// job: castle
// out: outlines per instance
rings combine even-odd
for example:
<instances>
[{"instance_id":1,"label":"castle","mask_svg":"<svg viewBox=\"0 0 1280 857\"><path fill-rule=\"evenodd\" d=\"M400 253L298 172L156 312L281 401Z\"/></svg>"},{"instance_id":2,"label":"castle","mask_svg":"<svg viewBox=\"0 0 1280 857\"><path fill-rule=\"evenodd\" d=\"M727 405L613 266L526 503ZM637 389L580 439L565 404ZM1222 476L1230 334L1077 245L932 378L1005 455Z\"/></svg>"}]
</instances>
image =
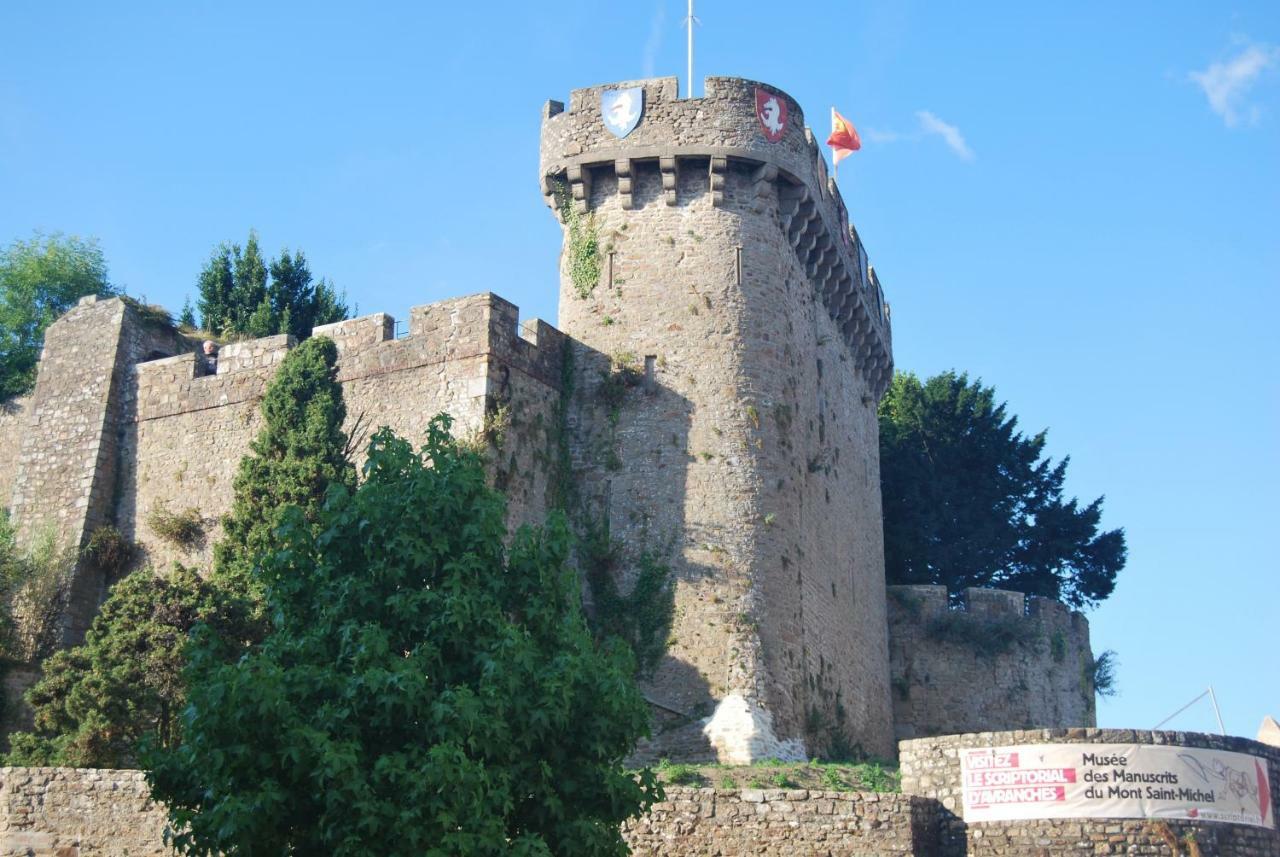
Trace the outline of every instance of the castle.
<instances>
[{"instance_id":1,"label":"castle","mask_svg":"<svg viewBox=\"0 0 1280 857\"><path fill-rule=\"evenodd\" d=\"M448 411L458 430L487 436L492 479L508 496L510 525L541 522L552 508L567 505L581 540L605 540L608 566L592 569L625 594L650 567L670 569L654 627L659 653L641 682L656 728L637 756L745 762L851 752L892 758L896 739L985 730L1094 725L1094 698L1087 622L1059 604L1010 592L885 586L876 408L893 372L891 317L880 283L798 104L776 88L739 78L708 78L703 98L679 99L674 77L583 88L544 106L540 172L547 203L564 228L558 329L536 319L519 323L517 307L490 293L413 308L403 337L387 314L367 315L314 330L335 340L351 427L387 425L410 439L421 438L432 415ZM48 329L35 390L0 409L0 491L24 539L47 527L81 547L99 526L115 526L156 565L208 563L239 460L260 427L258 400L292 342L286 335L227 344L207 375L191 341L167 321L124 299L85 299ZM79 563L62 632L63 646L81 640L112 581L90 561ZM161 515L195 508L206 523L202 537L178 544L156 531ZM33 669L10 673L10 697L32 681ZM583 586L588 609L596 609L593 587Z\"/></svg>"}]
</instances>

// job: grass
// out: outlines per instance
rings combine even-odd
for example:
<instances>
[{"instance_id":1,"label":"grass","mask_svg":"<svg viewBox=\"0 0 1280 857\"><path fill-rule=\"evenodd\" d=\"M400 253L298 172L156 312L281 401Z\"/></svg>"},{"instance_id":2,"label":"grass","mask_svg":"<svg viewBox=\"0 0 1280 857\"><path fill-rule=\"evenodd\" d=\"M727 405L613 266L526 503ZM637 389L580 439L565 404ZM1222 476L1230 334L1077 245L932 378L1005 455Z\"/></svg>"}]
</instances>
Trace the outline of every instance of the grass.
<instances>
[{"instance_id":1,"label":"grass","mask_svg":"<svg viewBox=\"0 0 1280 857\"><path fill-rule=\"evenodd\" d=\"M896 792L900 790L898 769L892 763L869 761L857 763L812 760L808 762L785 762L772 758L752 765L736 766L713 764L683 764L662 760L654 769L664 784L675 786L715 787L727 791L746 789L802 789L830 791Z\"/></svg>"}]
</instances>

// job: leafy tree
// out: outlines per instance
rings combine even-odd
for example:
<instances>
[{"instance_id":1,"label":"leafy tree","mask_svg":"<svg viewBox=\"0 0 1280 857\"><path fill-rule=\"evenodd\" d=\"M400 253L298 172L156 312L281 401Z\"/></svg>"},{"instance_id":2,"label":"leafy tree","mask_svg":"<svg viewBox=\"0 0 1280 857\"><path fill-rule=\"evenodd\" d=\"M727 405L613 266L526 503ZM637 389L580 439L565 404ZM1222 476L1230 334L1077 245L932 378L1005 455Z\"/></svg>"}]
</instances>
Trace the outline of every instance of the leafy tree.
<instances>
[{"instance_id":1,"label":"leafy tree","mask_svg":"<svg viewBox=\"0 0 1280 857\"><path fill-rule=\"evenodd\" d=\"M1102 497L1083 507L1062 495L1068 457L1057 463L1042 457L1047 432L1025 437L1003 403L997 404L994 389L950 371L921 382L913 373L896 375L880 405L881 475L884 516L886 576L891 584L943 584L953 591L966 587L1002 587L1058 599L1076 607L1096 604L1112 593L1115 576L1127 561L1123 530L1099 531Z\"/></svg>"},{"instance_id":2,"label":"leafy tree","mask_svg":"<svg viewBox=\"0 0 1280 857\"><path fill-rule=\"evenodd\" d=\"M343 429L346 412L341 388L336 379L337 348L331 339L319 337L305 341L289 353L268 387L261 404L264 426L250 446L250 453L243 458L233 483L234 497L232 510L224 522L225 538L215 546L213 575L234 590L258 599L262 593L253 573L254 563L271 549L285 506L300 506L306 519L314 519L330 484L354 487L355 473L347 452L348 439Z\"/></svg>"},{"instance_id":3,"label":"leafy tree","mask_svg":"<svg viewBox=\"0 0 1280 857\"><path fill-rule=\"evenodd\" d=\"M45 328L85 295L114 295L117 291L109 282L106 263L96 240L56 234L46 236L38 233L29 241L17 240L0 252L0 399L27 392L33 385Z\"/></svg>"},{"instance_id":4,"label":"leafy tree","mask_svg":"<svg viewBox=\"0 0 1280 857\"><path fill-rule=\"evenodd\" d=\"M44 662L42 678L25 696L35 712L35 730L11 735L7 765L58 765L101 768L133 767L137 764L136 748L141 737L150 735L159 746L170 747L180 742L179 715L184 706L185 687L182 677L188 633L197 622L208 629L209 657L235 658L251 630L247 602L202 579L193 570L177 566L163 577L148 569L139 570L115 584L81 646L57 652Z\"/></svg>"},{"instance_id":5,"label":"leafy tree","mask_svg":"<svg viewBox=\"0 0 1280 857\"><path fill-rule=\"evenodd\" d=\"M647 725L646 707L631 679L632 658L624 645L595 649L581 613L576 576L568 566L569 534L559 513L544 530L521 529L507 551L503 499L487 485L481 456L453 442L443 415L432 422L422 454L384 428L373 436L361 486L333 488L313 527L296 508L285 515L275 550L258 557L274 628L263 644L235 664L226 664L206 635L194 638L184 744L148 757L153 796L169 805L178 847L188 854L448 855L624 855L619 825L661 796L652 771L633 778L620 764Z\"/></svg>"},{"instance_id":6,"label":"leafy tree","mask_svg":"<svg viewBox=\"0 0 1280 857\"><path fill-rule=\"evenodd\" d=\"M343 320L350 314L344 298L327 280L314 282L303 252L283 250L278 258L268 262L264 261L256 233L252 229L244 247L223 243L216 248L198 278L201 323L207 330L226 335L263 336L289 332L300 340L307 338L314 326Z\"/></svg>"}]
</instances>

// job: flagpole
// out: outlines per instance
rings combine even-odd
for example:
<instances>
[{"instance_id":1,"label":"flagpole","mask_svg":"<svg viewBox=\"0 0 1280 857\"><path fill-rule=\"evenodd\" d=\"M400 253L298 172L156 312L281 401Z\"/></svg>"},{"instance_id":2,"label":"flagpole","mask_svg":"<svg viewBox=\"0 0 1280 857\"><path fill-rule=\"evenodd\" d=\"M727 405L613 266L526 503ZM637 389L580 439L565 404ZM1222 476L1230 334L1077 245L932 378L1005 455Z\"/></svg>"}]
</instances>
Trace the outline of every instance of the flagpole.
<instances>
[{"instance_id":1,"label":"flagpole","mask_svg":"<svg viewBox=\"0 0 1280 857\"><path fill-rule=\"evenodd\" d=\"M694 14L694 0L688 0L687 7L687 85L687 98L693 98L693 38Z\"/></svg>"}]
</instances>

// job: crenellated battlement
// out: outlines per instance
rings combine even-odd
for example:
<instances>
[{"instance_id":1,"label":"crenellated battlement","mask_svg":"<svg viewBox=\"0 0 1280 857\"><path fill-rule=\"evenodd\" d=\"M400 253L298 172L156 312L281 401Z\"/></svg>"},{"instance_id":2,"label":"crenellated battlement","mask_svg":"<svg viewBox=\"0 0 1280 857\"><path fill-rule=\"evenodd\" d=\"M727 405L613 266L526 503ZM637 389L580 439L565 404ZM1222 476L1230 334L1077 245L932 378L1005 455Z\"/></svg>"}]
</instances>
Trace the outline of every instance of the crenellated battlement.
<instances>
[{"instance_id":1,"label":"crenellated battlement","mask_svg":"<svg viewBox=\"0 0 1280 857\"><path fill-rule=\"evenodd\" d=\"M484 293L411 308L408 335L395 338L395 318L383 312L316 327L312 335L332 338L338 349L338 381L344 382L488 355L510 368L517 369L554 388L559 388L564 335L538 318L518 324L518 307L495 294ZM138 363L133 368L136 392L136 420L142 421L258 399L280 363L297 342L289 335L277 335L226 344L219 349L216 374L205 374L202 360L194 353Z\"/></svg>"},{"instance_id":2,"label":"crenellated battlement","mask_svg":"<svg viewBox=\"0 0 1280 857\"><path fill-rule=\"evenodd\" d=\"M923 737L957 732L1020 728L1092 726L1094 722L1093 660L1087 618L1056 600L1007 590L967 588L957 600L942 585L887 586L890 654L895 726L898 737Z\"/></svg>"},{"instance_id":3,"label":"crenellated battlement","mask_svg":"<svg viewBox=\"0 0 1280 857\"><path fill-rule=\"evenodd\" d=\"M829 178L817 137L804 125L802 109L788 94L766 84L738 78L708 77L702 98L679 99L676 78L637 80L573 90L567 111L560 101L545 104L541 144L541 170L544 196L559 218L559 193L567 193L579 213L591 209L594 185L607 180L626 210L658 202L658 198L642 202L635 193L637 172L655 164L661 177L661 203L673 207L682 203L679 188L690 173L703 177L713 207L733 207L773 218L832 319L836 322L859 368L866 375L877 399L892 378L892 339L889 307L835 181ZM643 115L634 130L621 140L605 127L601 109L602 92L639 86L644 92ZM763 134L755 112L757 88L785 101L788 117L780 139L771 143ZM730 180L747 191L730 191Z\"/></svg>"}]
</instances>

